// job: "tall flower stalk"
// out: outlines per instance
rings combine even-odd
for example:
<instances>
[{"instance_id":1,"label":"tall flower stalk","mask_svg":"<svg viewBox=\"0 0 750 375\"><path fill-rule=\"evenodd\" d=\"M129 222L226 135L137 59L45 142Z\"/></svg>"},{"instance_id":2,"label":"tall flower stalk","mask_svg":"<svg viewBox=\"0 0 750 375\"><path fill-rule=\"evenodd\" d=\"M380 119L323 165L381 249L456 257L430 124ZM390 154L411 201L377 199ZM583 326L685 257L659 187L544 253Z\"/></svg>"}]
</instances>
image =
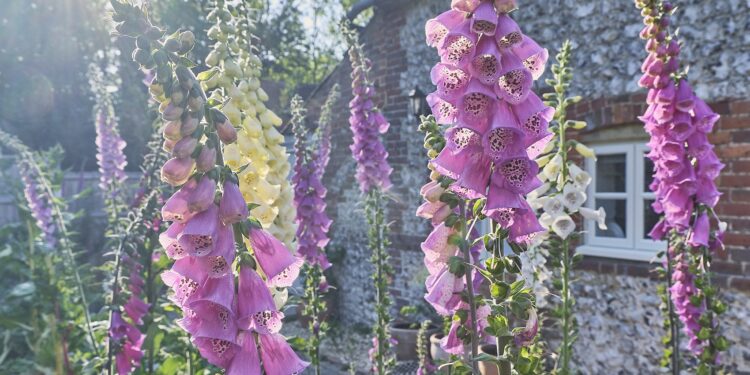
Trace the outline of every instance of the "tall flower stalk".
<instances>
[{"instance_id":1,"label":"tall flower stalk","mask_svg":"<svg viewBox=\"0 0 750 375\"><path fill-rule=\"evenodd\" d=\"M288 179L291 169L284 137L277 129L283 121L270 109L265 104L270 98L261 86L262 66L257 45L253 43L258 39L251 32L254 28L253 11L250 7L250 1L244 1L234 6L218 0L208 15L208 21L215 23L208 31L208 37L215 41L212 50L206 58L206 64L212 68L198 75L202 86L209 94L209 101L222 102L222 110L233 124L239 125L237 142L226 146L222 152L226 165L238 174L241 191L246 202L257 206L254 210L254 216L275 236L291 248L295 237L293 191Z\"/></svg>"},{"instance_id":2,"label":"tall flower stalk","mask_svg":"<svg viewBox=\"0 0 750 375\"><path fill-rule=\"evenodd\" d=\"M368 244L372 252L371 261L374 267L373 279L376 295L375 307L377 316L373 331L373 348L371 358L374 372L378 374L388 374L396 363L391 349L392 339L389 331L392 318L389 311L391 304L389 286L393 271L388 253L389 242L385 208L387 190L391 187L390 176L392 170L387 161L388 154L380 137L388 131L389 123L375 104L375 87L369 76L373 63L365 56L363 47L356 32L347 21L341 27L349 45L349 57L352 67L352 89L354 97L349 104L350 110L349 122L353 133L353 144L349 147L356 162L356 179L364 198L365 214L368 225Z\"/></svg>"},{"instance_id":3,"label":"tall flower stalk","mask_svg":"<svg viewBox=\"0 0 750 375\"><path fill-rule=\"evenodd\" d=\"M29 201L30 209L37 211L34 216L45 236L47 244L55 245L59 248L64 261L66 270L71 273L77 296L78 301L73 300L68 303L63 314L68 314L67 319L76 320L82 313L84 321L84 327L91 351L95 354L99 355L99 348L96 341L86 292L76 259L75 246L68 230L69 223L66 213L66 203L58 197L57 193L54 189L47 170L43 166L46 162L15 137L0 130L0 144L4 145L18 155L20 163L20 170L26 177L25 194L35 199ZM52 231L47 220L51 220L54 230ZM54 234L54 241L48 238Z\"/></svg>"},{"instance_id":4,"label":"tall flower stalk","mask_svg":"<svg viewBox=\"0 0 750 375\"><path fill-rule=\"evenodd\" d=\"M305 259L307 264L303 271L305 278L305 289L303 297L304 307L302 313L309 319L308 328L311 336L307 341L307 350L315 373L320 375L320 344L329 327L323 316L327 307L323 299L329 288L323 272L331 266L325 253L325 247L329 240L327 233L332 222L325 212L326 205L325 198L327 192L322 180L329 160L332 113L333 105L339 100L339 86L334 84L322 109L314 137L308 137L309 133L305 126L305 112L302 100L296 95L291 102L293 132L295 136L295 161L293 181L295 194L294 200L297 214L297 235L298 251ZM313 147L317 143L317 150Z\"/></svg>"},{"instance_id":5,"label":"tall flower stalk","mask_svg":"<svg viewBox=\"0 0 750 375\"><path fill-rule=\"evenodd\" d=\"M541 211L540 220L547 231L536 236L530 248L540 249L547 253L551 264L559 276L552 284L559 292L560 300L553 312L562 335L556 367L557 372L561 374L570 374L573 348L577 335L577 324L574 314L575 299L572 293L572 269L581 258L575 251L574 245L580 238L580 232L576 227L575 215L579 215L583 220L596 220L600 229L606 229L604 209L593 210L583 206L587 198L585 191L592 180L589 174L581 169L570 156L575 149L582 157L595 158L592 150L576 140L568 139L568 131L572 129L584 129L586 122L567 120L567 110L569 106L580 101L581 97L572 97L567 93L573 78L573 70L568 66L571 54L571 43L565 40L556 56L557 62L551 69L554 77L546 82L555 90L544 95L547 105L555 107L555 115L550 128L555 136L537 159L538 165L543 168L540 175L544 184L529 194L526 199L532 207Z\"/></svg>"},{"instance_id":6,"label":"tall flower stalk","mask_svg":"<svg viewBox=\"0 0 750 375\"><path fill-rule=\"evenodd\" d=\"M188 31L165 36L163 31L152 25L144 8L112 0L117 33L121 36L135 38L137 47L133 54L134 60L144 68L157 70L149 91L159 103L166 137L164 146L173 156L162 166L161 174L163 181L180 188L162 206L162 218L172 223L159 239L168 256L175 261L171 269L162 274L162 280L173 290L170 299L182 309L183 318L177 322L191 337L191 341L207 361L233 375L253 373L288 374L301 372L309 365L297 356L279 332L284 314L279 311L272 294L276 289L290 287L299 273L302 260L294 256L284 244L264 229L260 221L249 217L249 209L241 192L238 175L223 163L222 146L238 142L238 131L221 109L224 103L208 99L198 80L188 67L192 65L186 56L196 42L193 34Z\"/></svg>"},{"instance_id":7,"label":"tall flower stalk","mask_svg":"<svg viewBox=\"0 0 750 375\"><path fill-rule=\"evenodd\" d=\"M431 159L432 181L421 189L426 202L418 212L419 216L431 219L435 228L422 246L429 264L437 273L427 280L427 299L443 315L454 315L454 324L442 345L447 350L457 352L463 343L471 345L464 355L464 361L476 374L476 359L492 362L503 372L514 370L523 373L535 372L540 362L538 351L532 349L538 329L538 320L533 298L522 280L508 285L505 275L520 273L522 246L544 229L523 197L543 184L537 177L538 167L534 161L554 135L546 128L555 112L531 91L532 84L544 71L549 53L524 34L508 13L516 8L513 1L454 1L450 10L426 23L427 44L436 48L442 60L432 70L431 77L438 90L427 97L434 116L423 121L422 128L427 134L425 146ZM486 218L492 221L492 232L484 236L473 236L473 230L477 222ZM489 280L491 299L474 296L474 283ZM476 355L480 339L495 342L494 355ZM476 265L470 251L480 253L483 246L490 255L482 266ZM526 321L526 326L511 329L512 316ZM505 256L502 250L507 242L514 254ZM449 126L444 132L437 124Z\"/></svg>"},{"instance_id":8,"label":"tall flower stalk","mask_svg":"<svg viewBox=\"0 0 750 375\"><path fill-rule=\"evenodd\" d=\"M723 238L726 224L719 221L714 209L720 197L715 181L724 166L718 158L708 137L719 117L692 89L687 80L687 70L681 68L679 57L681 46L671 27L671 16L675 8L670 1L652 0L637 0L636 4L644 18L644 27L640 36L647 41L646 48L649 54L642 66L641 86L648 89L647 101L648 109L641 118L650 137L649 145L651 150L647 156L655 163L654 179L650 187L657 197L652 209L663 217L649 233L654 240L668 240L665 262L666 293L669 334L665 341L671 346L664 353L671 360L663 362L676 374L681 370L679 328L674 316L678 316L688 340L687 348L699 361L696 371L700 374L715 373L720 367L719 353L727 349L729 343L720 332L718 316L726 311L726 305L718 299L716 288L711 285L710 265L714 254L723 249Z\"/></svg>"}]
</instances>

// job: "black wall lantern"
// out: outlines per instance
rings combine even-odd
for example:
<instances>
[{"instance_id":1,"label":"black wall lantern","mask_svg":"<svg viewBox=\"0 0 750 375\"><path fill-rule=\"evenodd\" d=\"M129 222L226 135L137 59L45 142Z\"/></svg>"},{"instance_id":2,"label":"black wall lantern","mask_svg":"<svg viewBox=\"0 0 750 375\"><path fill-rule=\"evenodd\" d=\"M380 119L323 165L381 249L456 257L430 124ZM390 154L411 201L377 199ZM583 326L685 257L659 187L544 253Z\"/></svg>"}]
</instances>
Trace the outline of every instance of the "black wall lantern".
<instances>
[{"instance_id":1,"label":"black wall lantern","mask_svg":"<svg viewBox=\"0 0 750 375\"><path fill-rule=\"evenodd\" d=\"M416 85L414 89L410 91L409 96L409 109L414 118L418 119L423 116L429 115L431 112L428 104L426 100L426 95Z\"/></svg>"}]
</instances>

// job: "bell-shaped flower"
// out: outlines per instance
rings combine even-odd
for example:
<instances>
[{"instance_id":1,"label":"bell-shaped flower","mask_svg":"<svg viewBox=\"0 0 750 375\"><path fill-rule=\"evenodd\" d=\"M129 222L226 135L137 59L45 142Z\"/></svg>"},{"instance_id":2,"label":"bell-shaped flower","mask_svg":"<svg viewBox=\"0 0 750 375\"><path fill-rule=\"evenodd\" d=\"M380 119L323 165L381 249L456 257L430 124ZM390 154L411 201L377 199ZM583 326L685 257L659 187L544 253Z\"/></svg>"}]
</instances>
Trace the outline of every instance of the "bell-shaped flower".
<instances>
[{"instance_id":1,"label":"bell-shaped flower","mask_svg":"<svg viewBox=\"0 0 750 375\"><path fill-rule=\"evenodd\" d=\"M471 31L471 26L470 22L463 22L450 30L443 40L442 44L438 47L438 51L441 57L441 61L448 64L463 68L469 63L475 52L477 40L477 35Z\"/></svg>"},{"instance_id":2,"label":"bell-shaped flower","mask_svg":"<svg viewBox=\"0 0 750 375\"><path fill-rule=\"evenodd\" d=\"M574 185L580 190L584 191L592 181L590 174L583 170L574 163L570 162L568 164L568 170Z\"/></svg>"},{"instance_id":3,"label":"bell-shaped flower","mask_svg":"<svg viewBox=\"0 0 750 375\"><path fill-rule=\"evenodd\" d=\"M509 237L510 241L516 243L528 243L532 241L538 233L543 232L545 229L540 223L534 210L524 201L521 208L513 209L513 214L512 225L510 226Z\"/></svg>"},{"instance_id":4,"label":"bell-shaped flower","mask_svg":"<svg viewBox=\"0 0 750 375\"><path fill-rule=\"evenodd\" d=\"M497 29L496 27L495 37L498 46L503 49L507 49L513 47L522 42L523 38L520 28L516 22L512 18L505 14L501 14L498 18Z\"/></svg>"},{"instance_id":5,"label":"bell-shaped flower","mask_svg":"<svg viewBox=\"0 0 750 375\"><path fill-rule=\"evenodd\" d=\"M501 75L497 83L494 87L497 95L507 102L514 105L521 103L527 98L533 84L533 78L531 72L524 67L520 59L510 52L502 52L502 66Z\"/></svg>"},{"instance_id":6,"label":"bell-shaped flower","mask_svg":"<svg viewBox=\"0 0 750 375\"><path fill-rule=\"evenodd\" d=\"M563 160L561 154L556 154L544 167L542 171L544 176L547 180L552 181L556 181L558 176L561 172L563 164Z\"/></svg>"},{"instance_id":7,"label":"bell-shaped flower","mask_svg":"<svg viewBox=\"0 0 750 375\"><path fill-rule=\"evenodd\" d=\"M186 223L178 240L186 253L192 256L202 257L210 254L213 250L222 226L218 217L218 209L215 205L211 204L209 208L193 217L191 220Z\"/></svg>"},{"instance_id":8,"label":"bell-shaped flower","mask_svg":"<svg viewBox=\"0 0 750 375\"><path fill-rule=\"evenodd\" d=\"M223 185L223 192L219 207L219 217L224 225L229 225L246 220L248 216L248 209L246 204L237 184L230 181L225 181Z\"/></svg>"},{"instance_id":9,"label":"bell-shaped flower","mask_svg":"<svg viewBox=\"0 0 750 375\"><path fill-rule=\"evenodd\" d=\"M492 38L482 38L477 47L476 53L468 67L470 74L482 83L490 86L495 84L500 77L502 64L501 63L501 55L497 45Z\"/></svg>"},{"instance_id":10,"label":"bell-shaped flower","mask_svg":"<svg viewBox=\"0 0 750 375\"><path fill-rule=\"evenodd\" d=\"M539 187L543 183L536 177L539 172L537 163L525 157L517 157L504 160L500 163L495 165L492 177L492 183L518 194L526 194Z\"/></svg>"},{"instance_id":11,"label":"bell-shaped flower","mask_svg":"<svg viewBox=\"0 0 750 375\"><path fill-rule=\"evenodd\" d=\"M150 305L146 303L135 295L131 295L131 296L128 300L123 307L124 311L131 319L135 324L142 325L143 323L142 319L148 311Z\"/></svg>"},{"instance_id":12,"label":"bell-shaped flower","mask_svg":"<svg viewBox=\"0 0 750 375\"><path fill-rule=\"evenodd\" d=\"M548 129L548 124L552 119L554 115L554 109L544 104L538 96L534 93L529 93L526 99L520 103L511 107L520 124L520 128L524 133L526 137L525 146L530 147L553 134ZM537 155L529 155L530 158L534 158Z\"/></svg>"},{"instance_id":13,"label":"bell-shaped flower","mask_svg":"<svg viewBox=\"0 0 750 375\"><path fill-rule=\"evenodd\" d=\"M193 337L191 341L198 349L202 357L206 359L209 363L221 368L228 368L237 353L240 352L240 347L234 342L217 338L203 337Z\"/></svg>"},{"instance_id":14,"label":"bell-shaped flower","mask_svg":"<svg viewBox=\"0 0 750 375\"><path fill-rule=\"evenodd\" d=\"M433 306L438 314L443 315L449 315L453 313L461 302L461 297L460 293L464 290L465 286L464 278L451 273L446 266L437 274L429 276L425 283L428 292L425 296L425 300Z\"/></svg>"},{"instance_id":15,"label":"bell-shaped flower","mask_svg":"<svg viewBox=\"0 0 750 375\"><path fill-rule=\"evenodd\" d=\"M578 210L583 204L586 200L587 197L583 190L579 188L576 184L568 184L564 186L563 191L561 197L563 203L568 210L568 212L574 212Z\"/></svg>"},{"instance_id":16,"label":"bell-shaped flower","mask_svg":"<svg viewBox=\"0 0 750 375\"><path fill-rule=\"evenodd\" d=\"M435 93L431 93L426 98L428 105L429 105L437 123L442 124L453 124L456 120L458 110L456 106L445 100Z\"/></svg>"},{"instance_id":17,"label":"bell-shaped flower","mask_svg":"<svg viewBox=\"0 0 750 375\"><path fill-rule=\"evenodd\" d=\"M446 191L437 181L431 181L426 184L420 189L420 195L427 201L432 203L436 203L440 201L440 196Z\"/></svg>"},{"instance_id":18,"label":"bell-shaped flower","mask_svg":"<svg viewBox=\"0 0 750 375\"><path fill-rule=\"evenodd\" d=\"M695 103L693 112L696 123L696 127L700 132L708 133L712 131L714 124L719 120L719 115L714 112L704 101L698 98L694 98Z\"/></svg>"},{"instance_id":19,"label":"bell-shaped flower","mask_svg":"<svg viewBox=\"0 0 750 375\"><path fill-rule=\"evenodd\" d=\"M584 207L580 207L579 212L584 219L596 221L597 225L600 230L607 230L606 219L606 213L603 207L599 207L599 209L595 210L588 208Z\"/></svg>"},{"instance_id":20,"label":"bell-shaped flower","mask_svg":"<svg viewBox=\"0 0 750 375\"><path fill-rule=\"evenodd\" d=\"M702 212L696 219L689 236L687 240L688 244L693 247L706 247L709 245L709 241L710 223L709 218L706 212Z\"/></svg>"},{"instance_id":21,"label":"bell-shaped flower","mask_svg":"<svg viewBox=\"0 0 750 375\"><path fill-rule=\"evenodd\" d=\"M451 0L451 8L462 12L471 13L480 6L483 0Z\"/></svg>"},{"instance_id":22,"label":"bell-shaped flower","mask_svg":"<svg viewBox=\"0 0 750 375\"><path fill-rule=\"evenodd\" d=\"M193 297L207 278L204 269L198 265L192 257L188 257L177 260L170 269L161 274L161 278L166 285L172 289L173 294L168 298L180 307L185 306L188 300Z\"/></svg>"},{"instance_id":23,"label":"bell-shaped flower","mask_svg":"<svg viewBox=\"0 0 750 375\"><path fill-rule=\"evenodd\" d=\"M459 179L464 169L471 167L468 165L474 159L481 161L482 159L475 156L482 154L481 143L481 135L477 132L471 129L467 128L452 127L446 131L446 145L436 158L430 162L436 171L455 180Z\"/></svg>"},{"instance_id":24,"label":"bell-shaped flower","mask_svg":"<svg viewBox=\"0 0 750 375\"><path fill-rule=\"evenodd\" d=\"M242 332L237 340L241 342L241 348L232 360L227 369L226 374L229 375L261 375L261 370L260 357L258 351L255 336L252 332Z\"/></svg>"},{"instance_id":25,"label":"bell-shaped flower","mask_svg":"<svg viewBox=\"0 0 750 375\"><path fill-rule=\"evenodd\" d=\"M282 321L284 314L277 309L270 291L258 274L250 266L242 266L240 270L239 280L237 309L238 313L238 324L241 329L246 330L253 330L261 334L277 333L281 329Z\"/></svg>"},{"instance_id":26,"label":"bell-shaped flower","mask_svg":"<svg viewBox=\"0 0 750 375\"><path fill-rule=\"evenodd\" d=\"M478 34L482 34L486 36L493 36L497 27L498 16L492 3L484 2L476 8L472 15L471 22L471 31Z\"/></svg>"},{"instance_id":27,"label":"bell-shaped flower","mask_svg":"<svg viewBox=\"0 0 750 375\"><path fill-rule=\"evenodd\" d=\"M427 44L432 47L437 48L442 45L445 38L449 31L453 29L466 20L465 14L459 11L454 10L450 10L441 14L436 18L428 20L425 25L425 31Z\"/></svg>"},{"instance_id":28,"label":"bell-shaped flower","mask_svg":"<svg viewBox=\"0 0 750 375\"><path fill-rule=\"evenodd\" d=\"M446 227L444 223L439 223L421 244L421 248L425 256L424 261L429 273L433 275L437 273L445 267L451 257L458 253L458 246L454 245L449 242L450 237L457 233L453 228Z\"/></svg>"},{"instance_id":29,"label":"bell-shaped flower","mask_svg":"<svg viewBox=\"0 0 750 375\"><path fill-rule=\"evenodd\" d=\"M533 344L539 330L538 317L537 313L535 309L529 309L528 313L529 317L523 330L520 331L514 334L514 342L516 346L520 347L524 347Z\"/></svg>"},{"instance_id":30,"label":"bell-shaped flower","mask_svg":"<svg viewBox=\"0 0 750 375\"><path fill-rule=\"evenodd\" d=\"M550 217L555 218L559 216L564 214L565 205L560 195L555 195L546 199L543 205L543 211L549 215Z\"/></svg>"},{"instance_id":31,"label":"bell-shaped flower","mask_svg":"<svg viewBox=\"0 0 750 375\"><path fill-rule=\"evenodd\" d=\"M437 86L437 93L440 98L447 101L452 101L457 99L461 96L468 86L471 77L467 72L459 68L446 64L436 64L431 71L431 79L433 84Z\"/></svg>"},{"instance_id":32,"label":"bell-shaped flower","mask_svg":"<svg viewBox=\"0 0 750 375\"><path fill-rule=\"evenodd\" d=\"M534 40L524 35L521 42L513 47L513 53L522 61L524 66L530 71L534 80L539 79L544 72L549 55L548 50L539 46Z\"/></svg>"},{"instance_id":33,"label":"bell-shaped flower","mask_svg":"<svg viewBox=\"0 0 750 375\"><path fill-rule=\"evenodd\" d=\"M167 200L161 210L162 219L166 221L173 221L183 223L191 219L196 213L189 210L188 204L188 200L197 185L196 179L191 179L169 198Z\"/></svg>"},{"instance_id":34,"label":"bell-shaped flower","mask_svg":"<svg viewBox=\"0 0 750 375\"><path fill-rule=\"evenodd\" d=\"M283 243L264 230L250 227L248 236L250 246L254 253L255 257L264 273L268 278L267 283L269 287L290 287L299 274L303 262L301 258L294 257Z\"/></svg>"},{"instance_id":35,"label":"bell-shaped flower","mask_svg":"<svg viewBox=\"0 0 750 375\"><path fill-rule=\"evenodd\" d=\"M493 114L496 101L495 96L491 89L486 86L476 79L472 79L466 89L463 95L458 102L457 106L458 110L458 122L464 126L482 133L486 130L489 124L489 117Z\"/></svg>"},{"instance_id":36,"label":"bell-shaped flower","mask_svg":"<svg viewBox=\"0 0 750 375\"><path fill-rule=\"evenodd\" d=\"M269 334L267 335L259 335L260 340L260 352L264 370L266 374L301 374L309 365L309 363L300 359L291 348L283 336L279 334Z\"/></svg>"},{"instance_id":37,"label":"bell-shaped flower","mask_svg":"<svg viewBox=\"0 0 750 375\"><path fill-rule=\"evenodd\" d=\"M520 128L516 118L505 103L499 103L496 111L494 115L491 127L484 135L482 139L485 154L497 161L502 161L514 157L520 156L525 153L526 139L524 132Z\"/></svg>"},{"instance_id":38,"label":"bell-shaped flower","mask_svg":"<svg viewBox=\"0 0 750 375\"><path fill-rule=\"evenodd\" d=\"M575 222L567 215L561 215L555 218L554 219L551 228L553 232L563 239L567 239L567 238L575 229Z\"/></svg>"}]
</instances>

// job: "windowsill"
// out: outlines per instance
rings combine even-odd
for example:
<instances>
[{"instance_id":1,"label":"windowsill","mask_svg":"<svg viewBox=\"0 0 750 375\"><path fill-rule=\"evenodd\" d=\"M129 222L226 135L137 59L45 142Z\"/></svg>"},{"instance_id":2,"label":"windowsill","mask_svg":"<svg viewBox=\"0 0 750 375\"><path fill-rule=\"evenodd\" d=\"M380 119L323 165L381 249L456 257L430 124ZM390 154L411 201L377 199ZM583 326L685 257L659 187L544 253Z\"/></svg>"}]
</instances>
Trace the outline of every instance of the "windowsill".
<instances>
[{"instance_id":1,"label":"windowsill","mask_svg":"<svg viewBox=\"0 0 750 375\"><path fill-rule=\"evenodd\" d=\"M660 259L655 256L659 251L647 250L638 250L618 248L612 248L601 246L582 245L577 248L577 252L585 255L605 258L620 259L636 261L651 262Z\"/></svg>"}]
</instances>

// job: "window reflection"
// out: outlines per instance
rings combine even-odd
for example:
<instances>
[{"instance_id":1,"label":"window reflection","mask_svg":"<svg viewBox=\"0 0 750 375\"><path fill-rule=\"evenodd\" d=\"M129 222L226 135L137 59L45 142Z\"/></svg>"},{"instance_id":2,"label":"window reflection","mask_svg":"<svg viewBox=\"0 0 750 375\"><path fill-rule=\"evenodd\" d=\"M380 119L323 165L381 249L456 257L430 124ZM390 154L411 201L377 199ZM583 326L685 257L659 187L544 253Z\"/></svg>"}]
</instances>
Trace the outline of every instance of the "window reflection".
<instances>
[{"instance_id":1,"label":"window reflection","mask_svg":"<svg viewBox=\"0 0 750 375\"><path fill-rule=\"evenodd\" d=\"M626 154L600 155L596 162L596 192L626 192Z\"/></svg>"}]
</instances>

